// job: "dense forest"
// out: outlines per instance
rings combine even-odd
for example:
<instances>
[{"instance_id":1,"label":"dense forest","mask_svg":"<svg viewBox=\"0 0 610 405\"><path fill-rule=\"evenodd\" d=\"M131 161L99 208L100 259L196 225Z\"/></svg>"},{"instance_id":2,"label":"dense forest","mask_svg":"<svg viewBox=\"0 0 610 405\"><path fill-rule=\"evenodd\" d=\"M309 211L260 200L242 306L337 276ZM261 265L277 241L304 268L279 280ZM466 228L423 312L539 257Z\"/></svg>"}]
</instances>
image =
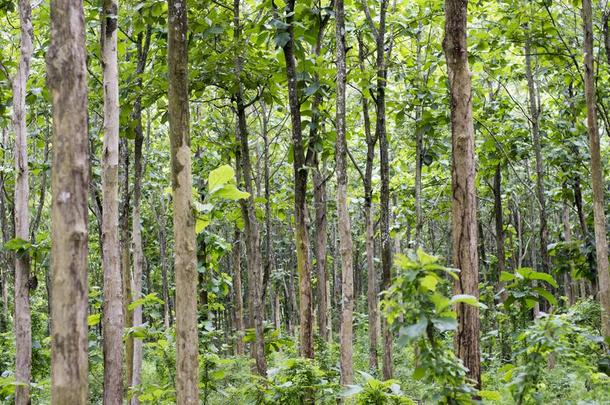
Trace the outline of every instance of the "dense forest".
<instances>
[{"instance_id":1,"label":"dense forest","mask_svg":"<svg viewBox=\"0 0 610 405\"><path fill-rule=\"evenodd\" d=\"M610 193L610 2L603 0L187 0L0 0L0 403L72 405L157 404L610 404L610 282L607 216Z\"/></svg>"}]
</instances>

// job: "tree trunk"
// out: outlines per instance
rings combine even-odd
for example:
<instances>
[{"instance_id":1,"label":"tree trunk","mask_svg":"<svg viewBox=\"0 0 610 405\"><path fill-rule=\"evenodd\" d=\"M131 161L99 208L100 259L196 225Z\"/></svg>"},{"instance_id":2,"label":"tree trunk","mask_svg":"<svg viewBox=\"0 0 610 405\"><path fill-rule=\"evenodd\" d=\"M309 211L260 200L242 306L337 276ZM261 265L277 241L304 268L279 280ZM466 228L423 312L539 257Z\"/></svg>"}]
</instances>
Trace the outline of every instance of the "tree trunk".
<instances>
[{"instance_id":1,"label":"tree trunk","mask_svg":"<svg viewBox=\"0 0 610 405\"><path fill-rule=\"evenodd\" d=\"M167 330L171 323L171 313L169 288L167 257L167 240L166 217L165 199L163 195L160 196L160 212L156 212L157 222L159 226L158 236L159 236L160 259L162 283L162 293L164 304L164 326Z\"/></svg>"},{"instance_id":2,"label":"tree trunk","mask_svg":"<svg viewBox=\"0 0 610 405\"><path fill-rule=\"evenodd\" d=\"M587 107L587 121L591 160L591 177L593 197L594 225L596 247L597 267L599 286L599 298L601 306L601 321L602 333L604 337L610 337L610 274L608 270L608 250L606 232L606 221L604 209L604 189L603 170L601 164L600 142L598 130L596 106L596 96L594 62L592 22L592 11L591 0L582 0L582 9L584 36L585 95Z\"/></svg>"},{"instance_id":3,"label":"tree trunk","mask_svg":"<svg viewBox=\"0 0 610 405\"><path fill-rule=\"evenodd\" d=\"M130 201L129 174L130 159L129 152L129 144L125 139L119 142L119 152L123 163L122 184L122 197L120 219L120 246L122 283L123 303L124 326L127 330L133 326L133 311L128 309L129 305L132 301L131 268L131 262L129 245L130 245L129 219ZM133 336L128 336L125 340L125 368L127 385L131 386L133 370Z\"/></svg>"},{"instance_id":4,"label":"tree trunk","mask_svg":"<svg viewBox=\"0 0 610 405\"><path fill-rule=\"evenodd\" d=\"M342 385L348 385L353 383L353 312L354 302L353 291L354 285L352 259L352 239L347 197L347 151L346 128L346 81L347 77L346 66L345 15L343 0L335 0L337 58L336 62L337 68L336 86L337 90L336 107L336 148L337 198L337 211L339 234L340 252L342 267L342 298L340 330L340 362L341 376L340 381Z\"/></svg>"},{"instance_id":5,"label":"tree trunk","mask_svg":"<svg viewBox=\"0 0 610 405\"><path fill-rule=\"evenodd\" d=\"M567 202L564 199L562 206L562 219L564 231L563 230L564 238L565 242L570 243L572 242L572 233L570 221L570 208ZM570 272L564 272L564 292L568 299L568 303L571 307L575 302L574 296L573 283L571 277Z\"/></svg>"},{"instance_id":6,"label":"tree trunk","mask_svg":"<svg viewBox=\"0 0 610 405\"><path fill-rule=\"evenodd\" d=\"M531 64L531 42L529 29L526 34L525 51L525 60L528 89L531 126L532 136L536 162L536 185L537 197L539 205L539 228L541 267L542 272L548 273L550 268L548 250L547 252L548 240L548 236L546 204L544 181L544 171L541 150L540 132L539 127L540 118L539 106L537 102L537 95L534 76Z\"/></svg>"},{"instance_id":7,"label":"tree trunk","mask_svg":"<svg viewBox=\"0 0 610 405\"><path fill-rule=\"evenodd\" d=\"M187 26L187 0L168 0L168 71L169 93L168 97L172 171L172 187L174 207L173 214L176 297L176 381L177 401L179 405L195 404L199 403L199 379L197 313L197 268L195 222L193 213L190 135L189 130Z\"/></svg>"},{"instance_id":8,"label":"tree trunk","mask_svg":"<svg viewBox=\"0 0 610 405\"><path fill-rule=\"evenodd\" d=\"M242 288L241 265L241 233L237 227L236 227L234 235L233 250L233 263L234 285L233 285L235 300L235 319L237 336L236 337L236 355L244 355L244 343L243 339L245 334Z\"/></svg>"},{"instance_id":9,"label":"tree trunk","mask_svg":"<svg viewBox=\"0 0 610 405\"><path fill-rule=\"evenodd\" d=\"M316 167L313 173L313 178L315 213L315 247L317 278L318 283L317 288L318 310L317 317L319 334L321 339L328 343L328 326L327 279L327 221L326 182L319 166L319 162L316 162Z\"/></svg>"},{"instance_id":10,"label":"tree trunk","mask_svg":"<svg viewBox=\"0 0 610 405\"><path fill-rule=\"evenodd\" d=\"M455 293L479 296L478 286L479 278L478 269L476 203L475 182L474 130L472 116L472 103L471 80L467 56L467 0L445 0L445 35L443 46L448 68L451 102L452 158L452 232L453 266L461 270L459 277L454 286ZM454 339L456 355L461 359L468 370L468 374L476 383L477 388L480 387L480 359L479 340L480 320L478 307L461 303L456 308L458 315L458 327Z\"/></svg>"},{"instance_id":11,"label":"tree trunk","mask_svg":"<svg viewBox=\"0 0 610 405\"><path fill-rule=\"evenodd\" d=\"M248 259L248 267L249 293L252 306L250 315L254 323L256 340L253 346L252 354L256 362L257 373L262 376L266 376L266 367L264 333L264 308L262 298L263 274L259 226L256 216L254 198L255 191L253 185L249 146L249 136L247 126L245 106L243 96L243 88L240 78L242 70L242 57L238 54L235 63L235 71L238 87L235 97L237 108L238 121L237 132L237 140L240 147L240 163L246 190L249 194L248 200L241 200L242 215L244 219L244 224L246 240L246 251ZM234 0L234 36L239 48L241 44L241 32L239 11L240 7L240 0Z\"/></svg>"},{"instance_id":12,"label":"tree trunk","mask_svg":"<svg viewBox=\"0 0 610 405\"><path fill-rule=\"evenodd\" d=\"M293 24L295 0L288 0L286 7L286 21L289 38L283 48L286 66L286 71L288 82L288 95L292 128L293 163L295 204L295 227L297 262L297 267L299 278L300 312L300 351L302 356L308 358L314 358L313 337L313 325L311 279L311 266L309 254L309 241L306 204L307 172L301 125L301 116L298 92L296 62L294 52L294 29Z\"/></svg>"},{"instance_id":13,"label":"tree trunk","mask_svg":"<svg viewBox=\"0 0 610 405\"><path fill-rule=\"evenodd\" d=\"M378 371L378 348L379 326L378 293L378 285L377 274L374 262L374 225L372 207L372 173L374 164L375 148L377 140L371 133L368 99L365 94L366 89L362 89L362 99L363 121L367 147L365 174L363 181L364 191L365 242L365 246L367 266L367 292L368 314L369 350L369 368L374 371ZM365 61L365 51L363 42L361 36L358 36L358 40L359 50L358 55L360 68L361 72L365 73L364 59Z\"/></svg>"},{"instance_id":14,"label":"tree trunk","mask_svg":"<svg viewBox=\"0 0 610 405\"><path fill-rule=\"evenodd\" d=\"M122 403L123 393L123 374L122 351L116 349L122 347L123 328L124 322L119 237L118 173L119 169L119 95L118 72L117 39L118 2L114 0L104 0L102 14L102 27L101 32L104 91L104 136L102 156L102 192L103 196L102 219L102 238L101 242L103 251L102 259L104 279L103 292L104 296L103 319L104 383L104 403L109 405Z\"/></svg>"},{"instance_id":15,"label":"tree trunk","mask_svg":"<svg viewBox=\"0 0 610 405\"><path fill-rule=\"evenodd\" d=\"M494 282L498 282L498 289L502 290L505 284L499 281L501 274L505 271L506 267L505 260L504 231L502 197L502 169L500 163L496 165L493 184L494 204L495 233L497 264L497 273ZM506 293L502 292L502 300L506 299Z\"/></svg>"},{"instance_id":16,"label":"tree trunk","mask_svg":"<svg viewBox=\"0 0 610 405\"><path fill-rule=\"evenodd\" d=\"M78 0L51 0L51 43L47 53L47 82L50 90L53 109L53 153L51 225L52 309L51 364L51 404L84 404L88 403L87 314L88 284L87 277L88 227L87 216L88 210L89 164L87 120L87 88L85 26L82 2Z\"/></svg>"},{"instance_id":17,"label":"tree trunk","mask_svg":"<svg viewBox=\"0 0 610 405\"><path fill-rule=\"evenodd\" d=\"M26 107L27 82L30 72L30 64L32 53L33 29L31 19L31 8L29 0L19 0L18 4L20 20L20 59L16 76L12 79L13 97L13 125L15 133L15 188L14 201L15 223L15 237L27 241L29 237L29 181L27 140ZM30 386L32 362L32 337L30 301L29 296L30 282L30 258L28 249L16 253L15 264L15 299L14 303L15 317L14 321L16 358L15 363L15 375L16 381L22 384L15 387L15 403L19 405L25 405L30 403Z\"/></svg>"},{"instance_id":18,"label":"tree trunk","mask_svg":"<svg viewBox=\"0 0 610 405\"><path fill-rule=\"evenodd\" d=\"M266 376L266 368L264 333L264 311L262 287L263 283L263 274L259 225L258 219L256 218L255 193L249 147L249 135L247 126L246 109L244 101L243 86L240 79L242 71L242 57L239 52L235 60L235 71L237 86L235 97L237 112L237 140L240 147L240 162L245 188L249 195L247 199L240 200L242 215L244 222L244 232L246 239L246 246L249 289L252 313L250 315L253 321L253 326L255 330L255 340L252 350L252 355L255 360L257 373L261 376ZM234 37L239 49L242 49L240 18L240 0L234 0Z\"/></svg>"},{"instance_id":19,"label":"tree trunk","mask_svg":"<svg viewBox=\"0 0 610 405\"><path fill-rule=\"evenodd\" d=\"M132 225L133 271L132 290L132 299L140 299L142 295L142 288L143 270L145 258L143 253L141 227L141 210L143 167L143 144L144 138L142 122L142 76L145 68L150 41L151 32L149 27L146 33L146 39L141 32L137 39L137 62L136 73L137 77L136 84L138 93L133 106L132 118L135 123L134 131L135 135L134 146L134 175L133 198ZM141 383L142 356L143 343L141 338L133 338L133 371L130 385L137 388ZM133 309L133 326L141 326L143 321L143 309L140 305ZM133 395L130 404L139 405L138 395Z\"/></svg>"}]
</instances>

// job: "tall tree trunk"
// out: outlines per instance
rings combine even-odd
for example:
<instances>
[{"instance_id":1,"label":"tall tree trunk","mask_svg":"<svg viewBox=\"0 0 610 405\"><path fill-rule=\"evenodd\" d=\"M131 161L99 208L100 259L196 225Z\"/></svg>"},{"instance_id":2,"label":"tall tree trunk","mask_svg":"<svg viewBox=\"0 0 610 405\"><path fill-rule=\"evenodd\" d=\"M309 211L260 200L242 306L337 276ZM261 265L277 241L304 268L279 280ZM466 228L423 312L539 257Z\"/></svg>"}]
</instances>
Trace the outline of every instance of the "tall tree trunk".
<instances>
[{"instance_id":1,"label":"tall tree trunk","mask_svg":"<svg viewBox=\"0 0 610 405\"><path fill-rule=\"evenodd\" d=\"M102 192L103 196L102 219L102 238L101 242L103 251L102 259L104 280L103 291L104 296L103 319L104 386L104 404L122 404L123 390L123 375L122 350L118 350L122 345L123 328L124 324L122 286L120 261L119 228L118 177L119 167L119 95L118 72L117 39L118 1L114 0L104 0L102 14L102 26L101 33L104 92L104 135L102 157Z\"/></svg>"},{"instance_id":2,"label":"tall tree trunk","mask_svg":"<svg viewBox=\"0 0 610 405\"><path fill-rule=\"evenodd\" d=\"M155 211L158 225L159 225L158 231L160 254L162 285L162 293L164 304L164 326L167 330L171 323L171 313L169 289L168 271L167 254L167 235L166 214L165 199L163 195L161 195L159 204L160 208L160 212Z\"/></svg>"},{"instance_id":3,"label":"tall tree trunk","mask_svg":"<svg viewBox=\"0 0 610 405\"><path fill-rule=\"evenodd\" d=\"M53 109L53 153L51 226L52 310L51 361L51 402L58 405L69 404L79 405L88 403L87 314L88 284L87 277L88 227L87 216L88 210L89 164L87 120L87 82L84 14L82 0L51 0L51 43L47 53L47 82L50 90Z\"/></svg>"},{"instance_id":4,"label":"tall tree trunk","mask_svg":"<svg viewBox=\"0 0 610 405\"><path fill-rule=\"evenodd\" d=\"M142 121L142 74L144 73L150 42L151 31L148 27L145 40L142 32L137 37L137 48L136 87L138 92L133 107L132 118L135 123L134 131L135 135L134 146L134 175L133 198L132 225L133 271L132 290L132 298L139 299L142 295L142 288L143 270L145 258L143 253L141 228L141 212L143 165L143 145L144 137ZM130 383L131 387L138 387L141 383L142 357L143 343L141 338L133 338L133 369ZM133 326L141 326L143 319L143 309L140 305L133 309ZM139 405L138 395L133 395L130 404Z\"/></svg>"},{"instance_id":5,"label":"tall tree trunk","mask_svg":"<svg viewBox=\"0 0 610 405\"><path fill-rule=\"evenodd\" d=\"M601 306L601 319L602 333L604 337L610 337L610 274L608 270L608 250L606 232L606 221L604 209L604 189L603 170L601 163L600 143L597 120L595 79L593 45L592 18L592 11L591 0L582 0L582 8L584 39L585 95L587 107L587 121L591 160L591 177L593 196L594 226L596 246L598 280L599 284L599 298Z\"/></svg>"},{"instance_id":6,"label":"tall tree trunk","mask_svg":"<svg viewBox=\"0 0 610 405\"><path fill-rule=\"evenodd\" d=\"M255 332L255 340L252 350L252 355L255 360L257 373L261 376L266 376L267 369L265 355L264 328L263 281L263 274L259 225L258 219L256 218L255 193L249 147L249 135L247 126L246 111L243 86L240 79L243 61L240 53L243 45L241 37L240 14L240 0L234 0L234 37L238 47L235 63L235 72L237 87L235 98L237 110L237 140L240 147L240 163L245 187L249 195L247 199L240 200L246 240L247 266L248 270L249 292L251 299L253 313L251 315Z\"/></svg>"},{"instance_id":7,"label":"tall tree trunk","mask_svg":"<svg viewBox=\"0 0 610 405\"><path fill-rule=\"evenodd\" d=\"M300 312L300 353L307 358L314 358L313 337L312 292L311 283L311 266L309 254L309 242L306 201L307 179L308 175L302 134L300 106L298 94L296 62L294 51L294 29L293 24L295 0L288 0L286 7L286 21L289 38L283 48L288 82L288 95L292 129L293 162L295 205L295 227L297 262L297 267L299 278Z\"/></svg>"},{"instance_id":8,"label":"tall tree trunk","mask_svg":"<svg viewBox=\"0 0 610 405\"><path fill-rule=\"evenodd\" d=\"M316 167L313 172L314 201L315 209L315 247L317 278L318 283L317 288L318 309L317 316L319 334L321 339L327 342L329 337L328 324L327 281L327 221L326 182L320 168L316 158Z\"/></svg>"},{"instance_id":9,"label":"tall tree trunk","mask_svg":"<svg viewBox=\"0 0 610 405\"><path fill-rule=\"evenodd\" d=\"M237 106L238 118L237 136L241 151L240 156L241 160L240 164L244 178L244 184L249 195L248 200L241 200L242 214L244 220L246 240L246 249L248 258L249 282L249 291L251 298L253 312L251 316L254 322L256 340L253 349L253 356L256 362L257 373L262 376L266 375L266 364L265 353L264 330L263 280L264 276L262 265L259 225L256 215L254 202L255 192L253 185L249 146L249 136L247 126L245 106L243 96L243 88L240 78L242 70L242 57L238 52L235 63L235 72L238 84L238 89L235 97ZM240 0L234 0L234 26L235 36L238 46L241 47L241 32L239 11L240 7Z\"/></svg>"},{"instance_id":10,"label":"tall tree trunk","mask_svg":"<svg viewBox=\"0 0 610 405\"><path fill-rule=\"evenodd\" d=\"M564 200L562 206L562 214L563 230L564 238L565 242L570 243L572 242L572 233L570 221L570 208L566 200ZM572 287L572 282L570 272L565 272L563 277L564 285L564 292L568 299L568 303L571 307L575 302L574 295L574 291Z\"/></svg>"},{"instance_id":11,"label":"tall tree trunk","mask_svg":"<svg viewBox=\"0 0 610 405\"><path fill-rule=\"evenodd\" d=\"M377 273L374 260L374 226L372 204L372 173L374 164L375 148L377 141L377 137L372 135L371 128L368 99L365 94L366 89L362 89L362 99L363 121L367 147L365 174L363 181L364 191L365 242L366 257L367 265L367 291L369 346L369 368L374 371L378 371L378 343L379 331L378 286ZM361 36L358 36L359 52L358 51L359 63L361 72L365 72L364 59L365 61L365 51L363 42Z\"/></svg>"},{"instance_id":12,"label":"tall tree trunk","mask_svg":"<svg viewBox=\"0 0 610 405\"><path fill-rule=\"evenodd\" d=\"M172 186L174 206L173 214L176 297L176 379L177 401L179 405L195 404L199 403L199 378L197 316L197 268L195 222L193 212L192 190L191 155L189 127L187 25L187 0L168 0L168 71L169 93L168 99L172 169Z\"/></svg>"},{"instance_id":13,"label":"tall tree trunk","mask_svg":"<svg viewBox=\"0 0 610 405\"><path fill-rule=\"evenodd\" d=\"M26 105L27 82L30 72L30 63L33 50L33 29L31 19L31 8L29 0L19 0L18 4L20 20L20 59L16 76L12 79L13 99L13 123L15 134L15 190L14 199L15 221L15 237L25 240L29 240L29 180L27 142ZM16 358L15 363L15 375L16 381L22 384L16 386L15 393L15 403L19 405L25 405L30 403L30 386L32 362L32 340L31 315L29 295L30 283L30 259L28 249L16 253L15 266L15 299L14 303L15 315L14 321Z\"/></svg>"},{"instance_id":14,"label":"tall tree trunk","mask_svg":"<svg viewBox=\"0 0 610 405\"><path fill-rule=\"evenodd\" d=\"M123 304L124 326L127 330L133 326L133 311L128 308L132 301L131 265L129 220L130 204L129 171L130 162L129 145L127 140L121 140L119 144L119 153L123 162L122 185L122 197L120 219L120 244L121 266L122 282ZM125 341L125 365L126 379L128 386L131 386L133 370L133 348L134 340L132 336L128 336Z\"/></svg>"},{"instance_id":15,"label":"tall tree trunk","mask_svg":"<svg viewBox=\"0 0 610 405\"><path fill-rule=\"evenodd\" d=\"M337 211L339 234L340 252L342 267L342 298L340 330L340 345L341 349L340 360L341 376L340 380L342 385L353 384L353 325L354 287L352 259L352 239L347 197L347 151L346 128L346 85L347 75L346 66L345 13L343 0L336 0L335 5L336 29L336 56L337 73L336 86L337 90L336 107L336 127L337 135L336 140L337 206Z\"/></svg>"},{"instance_id":16,"label":"tall tree trunk","mask_svg":"<svg viewBox=\"0 0 610 405\"><path fill-rule=\"evenodd\" d=\"M467 56L467 0L445 0L445 35L443 46L448 68L451 102L452 158L452 233L453 265L462 271L454 286L455 293L479 296L478 284L479 280L478 267L475 176L474 135L472 111L471 79ZM476 386L480 388L480 339L479 335L480 327L479 308L475 306L459 303L456 308L458 315L458 326L454 340L456 353L468 370L468 375L476 382Z\"/></svg>"},{"instance_id":17,"label":"tall tree trunk","mask_svg":"<svg viewBox=\"0 0 610 405\"><path fill-rule=\"evenodd\" d=\"M501 274L505 271L506 267L505 261L504 230L502 199L502 169L500 163L496 165L493 183L494 205L495 231L496 250L497 262L497 273L494 282L499 282ZM498 286L501 291L504 286L500 282ZM504 293L502 293L503 300L506 298Z\"/></svg>"},{"instance_id":18,"label":"tall tree trunk","mask_svg":"<svg viewBox=\"0 0 610 405\"><path fill-rule=\"evenodd\" d=\"M539 206L539 228L541 267L543 272L548 273L550 268L548 250L547 252L548 240L548 234L544 177L544 171L541 150L540 130L539 129L540 115L539 106L537 102L537 93L534 74L532 70L531 61L531 42L529 29L526 34L525 51L525 56L526 74L528 87L531 129L536 161L536 189Z\"/></svg>"},{"instance_id":19,"label":"tall tree trunk","mask_svg":"<svg viewBox=\"0 0 610 405\"><path fill-rule=\"evenodd\" d=\"M233 250L233 268L234 282L233 286L235 299L235 319L237 336L236 337L236 355L244 355L244 342L243 340L245 333L242 288L241 265L241 233L237 227L236 227L234 235Z\"/></svg>"}]
</instances>

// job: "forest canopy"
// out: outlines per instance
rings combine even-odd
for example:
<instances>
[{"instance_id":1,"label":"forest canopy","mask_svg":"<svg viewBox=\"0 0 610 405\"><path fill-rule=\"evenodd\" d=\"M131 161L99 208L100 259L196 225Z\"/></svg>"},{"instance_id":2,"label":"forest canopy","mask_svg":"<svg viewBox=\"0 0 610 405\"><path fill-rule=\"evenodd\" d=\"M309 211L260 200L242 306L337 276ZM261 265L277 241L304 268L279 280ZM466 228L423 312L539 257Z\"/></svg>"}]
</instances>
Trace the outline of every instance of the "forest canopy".
<instances>
[{"instance_id":1,"label":"forest canopy","mask_svg":"<svg viewBox=\"0 0 610 405\"><path fill-rule=\"evenodd\" d=\"M605 1L482 0L129 0L0 0L0 402L18 404L421 404L610 404L610 273L608 264L610 131L610 3Z\"/></svg>"}]
</instances>

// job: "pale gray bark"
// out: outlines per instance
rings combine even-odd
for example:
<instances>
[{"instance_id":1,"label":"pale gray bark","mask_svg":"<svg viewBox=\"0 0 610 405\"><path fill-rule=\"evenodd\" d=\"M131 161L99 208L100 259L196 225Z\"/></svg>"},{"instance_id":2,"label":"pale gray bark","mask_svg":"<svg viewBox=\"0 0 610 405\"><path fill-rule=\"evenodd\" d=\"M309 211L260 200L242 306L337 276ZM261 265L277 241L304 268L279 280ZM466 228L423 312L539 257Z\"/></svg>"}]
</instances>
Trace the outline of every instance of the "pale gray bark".
<instances>
[{"instance_id":1,"label":"pale gray bark","mask_svg":"<svg viewBox=\"0 0 610 405\"><path fill-rule=\"evenodd\" d=\"M13 98L13 125L15 133L15 190L14 199L15 221L15 237L25 240L29 240L29 178L27 145L26 104L27 82L30 72L30 65L33 48L33 31L31 19L31 8L29 0L19 0L18 5L21 26L20 31L20 57L18 69L16 75L12 80ZM15 377L18 382L25 384L16 386L15 393L15 403L19 405L30 404L30 387L32 360L32 340L30 303L29 296L30 264L29 250L17 252L15 260L15 298L14 302L15 316L14 321L16 346Z\"/></svg>"},{"instance_id":2,"label":"pale gray bark","mask_svg":"<svg viewBox=\"0 0 610 405\"><path fill-rule=\"evenodd\" d=\"M87 203L89 183L89 164L87 118L87 81L85 35L85 26L82 0L51 0L51 43L47 53L47 81L50 91L53 109L53 153L51 227L52 315L51 342L51 402L55 405L83 405L88 403L87 314L88 284L87 279L88 224L87 219L88 208Z\"/></svg>"},{"instance_id":3,"label":"pale gray bark","mask_svg":"<svg viewBox=\"0 0 610 405\"><path fill-rule=\"evenodd\" d=\"M347 193L347 151L346 128L346 84L347 74L346 67L345 14L343 0L336 0L335 4L337 57L336 61L337 69L336 87L337 91L336 104L336 123L337 139L336 143L337 203L337 210L341 261L342 265L342 289L340 335L340 353L341 385L353 384L353 324L354 290L351 224L348 208Z\"/></svg>"},{"instance_id":4,"label":"pale gray bark","mask_svg":"<svg viewBox=\"0 0 610 405\"><path fill-rule=\"evenodd\" d=\"M102 28L101 33L104 92L104 135L102 155L102 190L103 198L102 221L102 264L104 276L103 339L104 367L104 404L111 405L122 403L123 391L123 377L122 350L116 350L122 346L123 327L124 323L123 310L122 281L120 263L119 226L118 178L119 160L119 101L117 35L118 5L117 0L104 0L102 14Z\"/></svg>"}]
</instances>

